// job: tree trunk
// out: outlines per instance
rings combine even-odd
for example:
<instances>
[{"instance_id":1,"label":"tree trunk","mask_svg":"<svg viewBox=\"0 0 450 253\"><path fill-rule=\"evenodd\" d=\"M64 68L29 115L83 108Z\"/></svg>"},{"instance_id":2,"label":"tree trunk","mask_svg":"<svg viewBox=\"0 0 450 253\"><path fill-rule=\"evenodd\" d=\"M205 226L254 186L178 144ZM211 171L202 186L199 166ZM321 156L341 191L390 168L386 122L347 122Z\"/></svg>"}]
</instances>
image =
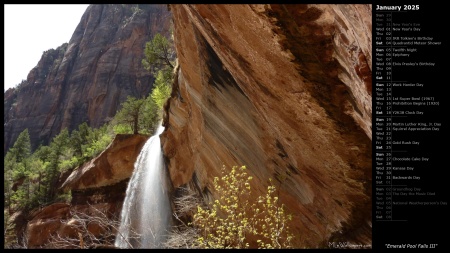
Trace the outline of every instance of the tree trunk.
<instances>
[{"instance_id":1,"label":"tree trunk","mask_svg":"<svg viewBox=\"0 0 450 253\"><path fill-rule=\"evenodd\" d=\"M134 134L138 134L138 116L135 116L134 119L134 127L133 125Z\"/></svg>"}]
</instances>

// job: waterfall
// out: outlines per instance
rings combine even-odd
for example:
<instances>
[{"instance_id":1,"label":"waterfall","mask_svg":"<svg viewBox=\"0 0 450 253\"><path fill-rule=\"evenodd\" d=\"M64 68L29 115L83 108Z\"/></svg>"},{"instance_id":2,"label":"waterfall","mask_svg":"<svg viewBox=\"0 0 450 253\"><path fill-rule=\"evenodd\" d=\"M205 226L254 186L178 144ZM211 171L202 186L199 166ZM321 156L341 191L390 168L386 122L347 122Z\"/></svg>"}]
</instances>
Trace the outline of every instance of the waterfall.
<instances>
[{"instance_id":1,"label":"waterfall","mask_svg":"<svg viewBox=\"0 0 450 253\"><path fill-rule=\"evenodd\" d=\"M165 127L161 126L157 129L157 133L148 140L143 147L134 165L134 170L127 187L126 194L121 213L121 223L116 237L115 246L121 248L160 248L165 239L170 226L171 216L171 209L168 194L167 175L164 165L159 136L163 131Z\"/></svg>"}]
</instances>

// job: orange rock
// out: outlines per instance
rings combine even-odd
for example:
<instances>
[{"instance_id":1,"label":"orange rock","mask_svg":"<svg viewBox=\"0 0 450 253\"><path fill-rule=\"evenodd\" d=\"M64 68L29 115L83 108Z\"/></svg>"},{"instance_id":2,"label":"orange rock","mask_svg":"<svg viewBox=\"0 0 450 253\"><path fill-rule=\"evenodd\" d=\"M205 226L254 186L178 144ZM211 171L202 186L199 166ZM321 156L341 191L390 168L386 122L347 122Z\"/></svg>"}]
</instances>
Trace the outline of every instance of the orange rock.
<instances>
[{"instance_id":1,"label":"orange rock","mask_svg":"<svg viewBox=\"0 0 450 253\"><path fill-rule=\"evenodd\" d=\"M134 163L148 137L147 135L131 135L119 134L114 139L110 145L99 155L73 171L62 185L62 188L77 190L89 188L96 188L109 185L112 185L130 177L134 169Z\"/></svg>"},{"instance_id":2,"label":"orange rock","mask_svg":"<svg viewBox=\"0 0 450 253\"><path fill-rule=\"evenodd\" d=\"M195 183L200 191L210 197L217 198L212 190L212 179L220 174L221 166L246 165L253 178L251 187L258 194L265 192L269 178L277 179L276 185L280 192L280 199L294 216L291 226L296 236L294 244L298 247L327 247L328 241L337 239L362 244L371 244L371 110L371 5L171 5L174 23L174 33L179 65L178 84L179 95L172 96L166 108L166 130L161 137L171 179L175 187Z\"/></svg>"}]
</instances>

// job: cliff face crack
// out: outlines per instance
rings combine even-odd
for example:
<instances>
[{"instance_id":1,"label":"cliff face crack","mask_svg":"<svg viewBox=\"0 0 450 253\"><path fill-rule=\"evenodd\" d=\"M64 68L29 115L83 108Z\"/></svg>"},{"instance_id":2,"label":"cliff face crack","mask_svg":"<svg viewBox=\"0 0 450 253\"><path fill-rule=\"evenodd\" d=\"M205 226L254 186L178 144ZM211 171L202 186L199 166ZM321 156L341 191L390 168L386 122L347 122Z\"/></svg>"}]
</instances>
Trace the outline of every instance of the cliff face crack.
<instances>
[{"instance_id":1,"label":"cliff face crack","mask_svg":"<svg viewBox=\"0 0 450 253\"><path fill-rule=\"evenodd\" d=\"M60 86L60 92L55 103L53 108L50 114L56 114L55 120L53 122L50 127L50 135L54 136L58 134L61 129L62 125L58 120L58 119L63 117L59 115L63 115L68 105L66 100L65 99L68 95L68 89L69 83L68 85L69 76L64 74L63 79L59 84ZM75 57L73 57L71 61L66 62L67 70L69 72L73 71ZM75 53L79 52L78 51L77 49Z\"/></svg>"},{"instance_id":2,"label":"cliff face crack","mask_svg":"<svg viewBox=\"0 0 450 253\"><path fill-rule=\"evenodd\" d=\"M210 45L214 45L227 44L221 37L201 16L195 9L190 6L186 8L190 16L197 22L192 22L195 26L196 33L196 37L201 40L206 50L208 57L207 65L208 64L211 70L219 71L220 72L224 82L218 84L224 87L227 82L230 85L234 86L245 96L245 94L234 79L230 72L227 70L223 64L224 59L221 59L215 51L215 49ZM233 48L228 47L226 53L231 55L238 60L237 62L240 68L248 73L252 72L249 62L243 57L232 49ZM204 31L207 30L208 32Z\"/></svg>"},{"instance_id":3,"label":"cliff face crack","mask_svg":"<svg viewBox=\"0 0 450 253\"><path fill-rule=\"evenodd\" d=\"M227 86L231 86L244 96L245 94L230 74L224 67L219 59L217 55L209 44L205 44L207 55L207 63L209 70L210 76L208 82L210 84L217 88L220 92L221 88L219 87L226 88Z\"/></svg>"},{"instance_id":4,"label":"cliff face crack","mask_svg":"<svg viewBox=\"0 0 450 253\"><path fill-rule=\"evenodd\" d=\"M276 145L277 147L280 151L279 155L283 158L288 157L288 155L284 149L284 148L278 139L277 141L276 139Z\"/></svg>"}]
</instances>

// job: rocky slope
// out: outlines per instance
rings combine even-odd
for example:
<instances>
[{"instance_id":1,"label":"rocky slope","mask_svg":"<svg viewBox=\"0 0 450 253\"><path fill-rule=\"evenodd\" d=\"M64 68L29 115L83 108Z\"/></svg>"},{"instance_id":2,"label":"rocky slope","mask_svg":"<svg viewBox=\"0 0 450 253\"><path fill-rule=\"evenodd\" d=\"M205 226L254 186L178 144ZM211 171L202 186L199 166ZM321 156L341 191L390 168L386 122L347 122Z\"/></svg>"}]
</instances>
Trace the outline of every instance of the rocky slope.
<instances>
[{"instance_id":1,"label":"rocky slope","mask_svg":"<svg viewBox=\"0 0 450 253\"><path fill-rule=\"evenodd\" d=\"M114 115L120 104L129 95L140 97L146 96L150 91L153 78L143 67L141 63L145 44L157 33L167 33L169 29L171 16L166 5L118 5L90 5L82 17L68 44L64 44L58 48L45 51L37 66L31 70L26 80L15 89L6 91L4 95L4 153L12 146L18 136L24 129L28 128L33 148L41 143L46 144L64 128L74 129L83 122L87 122L92 127L99 127Z\"/></svg>"},{"instance_id":2,"label":"rocky slope","mask_svg":"<svg viewBox=\"0 0 450 253\"><path fill-rule=\"evenodd\" d=\"M54 203L36 210L25 216L21 211L11 216L16 225L16 233L19 237L19 242L25 241L28 248L37 248L42 247L49 248L62 246L48 243L52 237L70 238L75 241L75 246L79 246L81 232L81 237L87 237L86 230L99 239L105 235L105 229L94 221L95 218L106 218L104 224L110 224L119 221L122 206L125 196L128 181L132 174L135 162L148 137L144 135L117 135L110 145L99 155L73 171L69 174L61 177L62 185L60 189L71 193L71 203ZM74 214L80 217L90 216L90 222L85 224L81 223L79 218L75 219ZM115 232L110 239L104 239L103 244L110 244L114 242ZM81 225L86 225L83 230ZM26 235L25 239L20 237Z\"/></svg>"},{"instance_id":3,"label":"rocky slope","mask_svg":"<svg viewBox=\"0 0 450 253\"><path fill-rule=\"evenodd\" d=\"M276 185L280 190L280 198L294 216L293 227L296 247L327 247L331 241L371 245L371 78L372 74L371 35L371 5L171 5L177 54L180 66L171 99L166 105L165 131L162 136L162 143L174 187L194 184L205 197L219 197L211 193L213 177L220 175L221 166L246 165L253 177L252 188L260 193L265 191L269 178L276 179Z\"/></svg>"}]
</instances>

